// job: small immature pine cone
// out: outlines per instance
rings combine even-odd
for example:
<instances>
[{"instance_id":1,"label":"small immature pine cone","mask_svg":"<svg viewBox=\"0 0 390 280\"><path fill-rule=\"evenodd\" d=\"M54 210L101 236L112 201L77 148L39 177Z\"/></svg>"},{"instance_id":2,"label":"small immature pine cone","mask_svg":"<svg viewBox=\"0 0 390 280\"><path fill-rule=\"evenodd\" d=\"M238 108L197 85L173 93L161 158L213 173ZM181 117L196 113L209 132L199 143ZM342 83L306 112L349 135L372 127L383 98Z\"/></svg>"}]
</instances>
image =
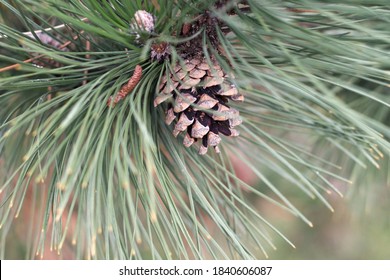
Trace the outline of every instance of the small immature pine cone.
<instances>
[{"instance_id":1,"label":"small immature pine cone","mask_svg":"<svg viewBox=\"0 0 390 280\"><path fill-rule=\"evenodd\" d=\"M154 60L162 60L168 57L171 53L169 44L165 42L160 42L162 43L155 43L151 45L151 59Z\"/></svg>"},{"instance_id":2,"label":"small immature pine cone","mask_svg":"<svg viewBox=\"0 0 390 280\"><path fill-rule=\"evenodd\" d=\"M130 26L133 29L147 31L145 32L151 33L154 31L155 25L155 17L151 14L143 10L137 10L135 14Z\"/></svg>"},{"instance_id":3,"label":"small immature pine cone","mask_svg":"<svg viewBox=\"0 0 390 280\"><path fill-rule=\"evenodd\" d=\"M243 101L244 97L238 93L237 89L232 83L228 81L229 76L223 71L214 58L209 65L207 58L194 58L185 61L184 65L178 63L175 68L173 73L168 77L163 75L160 85L160 94L155 98L154 103L155 107L171 97L175 100L173 104L168 105L168 109L166 113L166 122L169 126L176 119L173 133L175 137L182 132L186 132L183 143L187 147L191 146L197 139L201 140L201 145L199 150L199 154L205 154L209 146L214 147L216 152L219 153L218 145L221 140L220 134L227 136L238 136L239 132L233 128L243 121L240 119L238 110L231 108L227 105L229 99L235 101Z\"/></svg>"}]
</instances>

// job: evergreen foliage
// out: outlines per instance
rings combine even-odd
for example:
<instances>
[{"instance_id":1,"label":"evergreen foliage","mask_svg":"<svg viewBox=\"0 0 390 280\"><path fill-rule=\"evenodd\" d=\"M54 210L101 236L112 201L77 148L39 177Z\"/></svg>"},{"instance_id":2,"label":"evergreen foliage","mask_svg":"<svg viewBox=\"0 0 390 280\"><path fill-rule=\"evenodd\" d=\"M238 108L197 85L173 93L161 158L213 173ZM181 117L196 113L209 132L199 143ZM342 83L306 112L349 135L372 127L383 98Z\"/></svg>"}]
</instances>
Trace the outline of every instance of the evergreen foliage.
<instances>
[{"instance_id":1,"label":"evergreen foliage","mask_svg":"<svg viewBox=\"0 0 390 280\"><path fill-rule=\"evenodd\" d=\"M295 195L316 199L332 210L328 197L330 193L341 193L334 181L350 183L351 175L372 165L388 175L390 83L390 8L387 0L323 1L284 1L250 0L246 1L96 0L0 0L0 238L1 258L6 257L16 217L26 222L26 258L44 257L45 247L58 252L71 248L74 258L93 259L247 259L266 257L278 237L293 246L292 242L269 221L259 206L268 202L312 226L312 222L294 202ZM233 138L225 137L219 146L221 154L211 151L200 156L195 148L182 146L183 136L174 137L170 126L165 124L165 105L153 106L163 76L178 63L183 62L195 39L206 57L215 57L225 72L234 74L234 84L246 100L231 106L239 111L243 122L238 128L240 136ZM107 106L107 101L129 81L137 65L142 66L142 77L131 92L114 106ZM218 20L210 34L206 26L184 37L182 28L205 13ZM155 29L149 32L134 24L134 13L144 10L155 16ZM151 46L162 43L170 45L170 53L157 60L151 57ZM259 183L250 183L236 172L237 157L244 168L255 175Z\"/></svg>"}]
</instances>

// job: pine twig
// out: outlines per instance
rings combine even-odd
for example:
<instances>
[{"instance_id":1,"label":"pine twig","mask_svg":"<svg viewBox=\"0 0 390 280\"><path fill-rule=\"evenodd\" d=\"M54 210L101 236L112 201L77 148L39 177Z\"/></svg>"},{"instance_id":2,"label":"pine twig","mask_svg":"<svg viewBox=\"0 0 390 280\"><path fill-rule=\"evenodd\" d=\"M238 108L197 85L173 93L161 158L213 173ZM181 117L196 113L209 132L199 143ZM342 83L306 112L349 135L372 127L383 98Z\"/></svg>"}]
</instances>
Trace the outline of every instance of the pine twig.
<instances>
[{"instance_id":1,"label":"pine twig","mask_svg":"<svg viewBox=\"0 0 390 280\"><path fill-rule=\"evenodd\" d=\"M19 69L21 66L20 62L15 64L11 65L1 68L0 69L0 73L15 69ZM23 61L23 63L29 63L40 58L47 56L46 54L40 54L42 55L35 56L26 60ZM61 50L65 48L72 43L72 41L68 41L58 47L59 50ZM77 35L72 39L76 40L78 37L78 35ZM84 32L80 32L81 35Z\"/></svg>"}]
</instances>

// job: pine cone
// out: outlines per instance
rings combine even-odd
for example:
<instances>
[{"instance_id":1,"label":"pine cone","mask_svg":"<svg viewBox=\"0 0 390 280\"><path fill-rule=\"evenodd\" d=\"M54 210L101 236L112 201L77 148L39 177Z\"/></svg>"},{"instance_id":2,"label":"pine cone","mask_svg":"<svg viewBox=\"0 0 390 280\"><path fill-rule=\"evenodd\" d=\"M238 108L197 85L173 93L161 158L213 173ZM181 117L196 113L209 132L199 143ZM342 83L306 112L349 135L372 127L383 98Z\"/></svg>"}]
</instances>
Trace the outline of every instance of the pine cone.
<instances>
[{"instance_id":1,"label":"pine cone","mask_svg":"<svg viewBox=\"0 0 390 280\"><path fill-rule=\"evenodd\" d=\"M160 94L155 98L154 103L155 107L171 97L174 99L174 103L168 105L168 109L166 113L166 124L170 124L177 118L174 128L173 133L175 137L182 132L186 132L183 143L187 148L199 139L201 139L201 145L199 150L199 154L205 154L209 146L214 147L216 152L219 153L218 145L221 140L220 134L227 136L238 136L239 132L233 128L242 122L236 109L230 108L227 104L229 99L236 101L243 101L244 97L238 93L237 89L229 80L230 77L223 71L214 58L209 65L207 58L195 58L190 60L186 60L183 66L179 62L169 77L163 75L160 85Z\"/></svg>"}]
</instances>

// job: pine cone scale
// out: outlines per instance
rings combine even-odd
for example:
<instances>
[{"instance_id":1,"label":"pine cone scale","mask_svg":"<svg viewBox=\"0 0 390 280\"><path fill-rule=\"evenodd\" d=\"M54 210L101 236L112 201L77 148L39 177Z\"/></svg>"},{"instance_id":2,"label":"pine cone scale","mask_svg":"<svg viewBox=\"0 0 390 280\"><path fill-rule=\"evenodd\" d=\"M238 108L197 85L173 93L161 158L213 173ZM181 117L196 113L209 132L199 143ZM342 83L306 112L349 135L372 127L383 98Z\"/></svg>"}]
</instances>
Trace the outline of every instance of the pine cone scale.
<instances>
[{"instance_id":1,"label":"pine cone scale","mask_svg":"<svg viewBox=\"0 0 390 280\"><path fill-rule=\"evenodd\" d=\"M206 71L204 70L198 69L196 68L191 71L190 70L189 76L195 79L199 79L203 78L206 74Z\"/></svg>"},{"instance_id":2,"label":"pine cone scale","mask_svg":"<svg viewBox=\"0 0 390 280\"><path fill-rule=\"evenodd\" d=\"M192 128L191 135L194 138L203 138L208 132L210 127L202 125L200 121L198 120L196 120L195 123Z\"/></svg>"},{"instance_id":3,"label":"pine cone scale","mask_svg":"<svg viewBox=\"0 0 390 280\"><path fill-rule=\"evenodd\" d=\"M165 121L167 125L170 125L176 117L176 115L174 113L173 108L171 108L167 110L166 117Z\"/></svg>"}]
</instances>

